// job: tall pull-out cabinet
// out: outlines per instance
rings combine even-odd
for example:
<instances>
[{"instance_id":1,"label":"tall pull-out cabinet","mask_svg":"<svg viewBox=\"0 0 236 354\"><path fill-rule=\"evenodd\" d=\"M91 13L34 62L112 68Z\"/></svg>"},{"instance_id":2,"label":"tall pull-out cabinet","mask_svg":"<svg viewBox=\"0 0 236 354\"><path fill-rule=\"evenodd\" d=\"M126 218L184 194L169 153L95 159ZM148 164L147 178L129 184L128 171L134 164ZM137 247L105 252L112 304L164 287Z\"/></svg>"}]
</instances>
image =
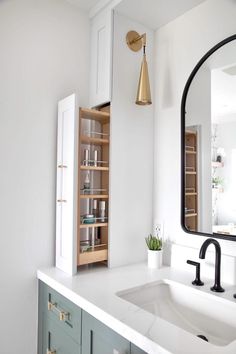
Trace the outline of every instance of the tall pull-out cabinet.
<instances>
[{"instance_id":1,"label":"tall pull-out cabinet","mask_svg":"<svg viewBox=\"0 0 236 354\"><path fill-rule=\"evenodd\" d=\"M198 182L197 159L197 132L193 130L189 130L185 132L185 224L188 230L193 231L198 231Z\"/></svg>"},{"instance_id":2,"label":"tall pull-out cabinet","mask_svg":"<svg viewBox=\"0 0 236 354\"><path fill-rule=\"evenodd\" d=\"M108 225L109 197L109 154L110 132L110 109L109 105L98 110L83 108L77 109L78 105L74 94L59 102L58 111L57 167L56 224L56 266L62 270L70 274L75 274L77 270L77 266L99 262L108 262ZM89 187L84 188L87 177L89 180ZM89 158L85 159L85 150L88 150ZM93 209L96 203L96 215L92 215ZM96 160L93 158L96 150Z\"/></svg>"},{"instance_id":3,"label":"tall pull-out cabinet","mask_svg":"<svg viewBox=\"0 0 236 354\"><path fill-rule=\"evenodd\" d=\"M77 262L77 266L103 261L107 261L108 257L108 212L109 190L109 164L110 120L110 108L107 106L98 110L80 108L79 137L79 172L78 215ZM105 207L105 215L101 218L100 211L101 204ZM86 177L90 183L89 188L84 188ZM86 219L86 215L92 215L92 220ZM89 157L87 161L85 158L87 151ZM95 153L97 158L94 159ZM94 205L96 206L95 212Z\"/></svg>"}]
</instances>

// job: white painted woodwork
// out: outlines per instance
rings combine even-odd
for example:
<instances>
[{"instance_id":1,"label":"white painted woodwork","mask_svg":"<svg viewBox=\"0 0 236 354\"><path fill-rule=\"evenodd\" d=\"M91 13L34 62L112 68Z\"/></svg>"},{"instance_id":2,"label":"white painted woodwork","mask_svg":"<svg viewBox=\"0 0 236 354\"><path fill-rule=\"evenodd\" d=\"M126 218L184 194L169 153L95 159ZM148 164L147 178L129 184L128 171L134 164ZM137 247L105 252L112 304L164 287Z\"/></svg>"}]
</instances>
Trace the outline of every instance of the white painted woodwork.
<instances>
[{"instance_id":1,"label":"white painted woodwork","mask_svg":"<svg viewBox=\"0 0 236 354\"><path fill-rule=\"evenodd\" d=\"M94 6L90 8L89 15L90 18L92 18L96 15L103 9L106 7L107 8L115 9L114 8L121 2L125 0L99 0Z\"/></svg>"},{"instance_id":2,"label":"white painted woodwork","mask_svg":"<svg viewBox=\"0 0 236 354\"><path fill-rule=\"evenodd\" d=\"M95 106L111 101L111 80L112 58L112 48L113 26L113 11L111 8L107 8L98 13L91 21L91 40L90 79L90 106L94 107Z\"/></svg>"},{"instance_id":3,"label":"white painted woodwork","mask_svg":"<svg viewBox=\"0 0 236 354\"><path fill-rule=\"evenodd\" d=\"M76 272L76 246L77 224L77 172L78 168L77 164L78 146L78 116L76 108L77 107L75 94L73 94L60 101L58 105L58 126L57 149L57 173L56 218L56 266L65 272L71 275Z\"/></svg>"}]
</instances>

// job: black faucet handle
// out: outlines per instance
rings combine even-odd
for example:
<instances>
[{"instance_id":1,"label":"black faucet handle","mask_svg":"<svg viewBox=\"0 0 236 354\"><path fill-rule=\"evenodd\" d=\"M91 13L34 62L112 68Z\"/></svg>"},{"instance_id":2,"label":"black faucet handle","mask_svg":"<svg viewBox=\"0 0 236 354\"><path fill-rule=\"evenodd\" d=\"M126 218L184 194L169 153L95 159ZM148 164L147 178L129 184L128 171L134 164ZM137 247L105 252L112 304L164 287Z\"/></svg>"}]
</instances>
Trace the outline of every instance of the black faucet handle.
<instances>
[{"instance_id":1,"label":"black faucet handle","mask_svg":"<svg viewBox=\"0 0 236 354\"><path fill-rule=\"evenodd\" d=\"M199 286L203 286L204 284L205 283L201 281L200 276L200 264L201 263L197 262L191 260L187 260L187 264L188 264L192 265L196 267L196 275L195 280L191 283L194 285Z\"/></svg>"}]
</instances>

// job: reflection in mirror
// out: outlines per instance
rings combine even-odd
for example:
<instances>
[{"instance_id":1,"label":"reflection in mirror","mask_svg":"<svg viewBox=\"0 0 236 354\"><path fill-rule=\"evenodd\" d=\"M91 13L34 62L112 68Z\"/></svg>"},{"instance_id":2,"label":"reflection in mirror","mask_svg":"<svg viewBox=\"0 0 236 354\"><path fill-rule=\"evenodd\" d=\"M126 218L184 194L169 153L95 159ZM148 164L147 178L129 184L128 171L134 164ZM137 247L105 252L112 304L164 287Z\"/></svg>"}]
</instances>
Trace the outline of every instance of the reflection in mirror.
<instances>
[{"instance_id":1,"label":"reflection in mirror","mask_svg":"<svg viewBox=\"0 0 236 354\"><path fill-rule=\"evenodd\" d=\"M185 159L184 164L184 221L185 227L188 231L227 236L236 236L236 98L236 41L232 40L213 53L203 64L197 72L192 81L187 94L185 108L184 155Z\"/></svg>"}]
</instances>

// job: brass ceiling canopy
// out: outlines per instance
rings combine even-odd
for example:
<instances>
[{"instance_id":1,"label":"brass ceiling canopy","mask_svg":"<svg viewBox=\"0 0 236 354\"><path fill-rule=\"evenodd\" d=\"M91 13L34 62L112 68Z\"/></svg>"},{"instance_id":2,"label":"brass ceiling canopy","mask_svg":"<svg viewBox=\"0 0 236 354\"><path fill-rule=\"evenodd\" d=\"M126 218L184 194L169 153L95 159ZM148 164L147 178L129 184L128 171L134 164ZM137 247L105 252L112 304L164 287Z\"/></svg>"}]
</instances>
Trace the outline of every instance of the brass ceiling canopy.
<instances>
[{"instance_id":1,"label":"brass ceiling canopy","mask_svg":"<svg viewBox=\"0 0 236 354\"><path fill-rule=\"evenodd\" d=\"M137 93L136 102L135 103L139 105L148 105L152 104L151 97L150 85L148 71L148 67L146 59L146 55L145 51L146 45L146 33L141 35L135 31L129 31L126 36L126 42L128 46L131 50L136 52L143 48L143 60L141 66L139 81Z\"/></svg>"}]
</instances>

